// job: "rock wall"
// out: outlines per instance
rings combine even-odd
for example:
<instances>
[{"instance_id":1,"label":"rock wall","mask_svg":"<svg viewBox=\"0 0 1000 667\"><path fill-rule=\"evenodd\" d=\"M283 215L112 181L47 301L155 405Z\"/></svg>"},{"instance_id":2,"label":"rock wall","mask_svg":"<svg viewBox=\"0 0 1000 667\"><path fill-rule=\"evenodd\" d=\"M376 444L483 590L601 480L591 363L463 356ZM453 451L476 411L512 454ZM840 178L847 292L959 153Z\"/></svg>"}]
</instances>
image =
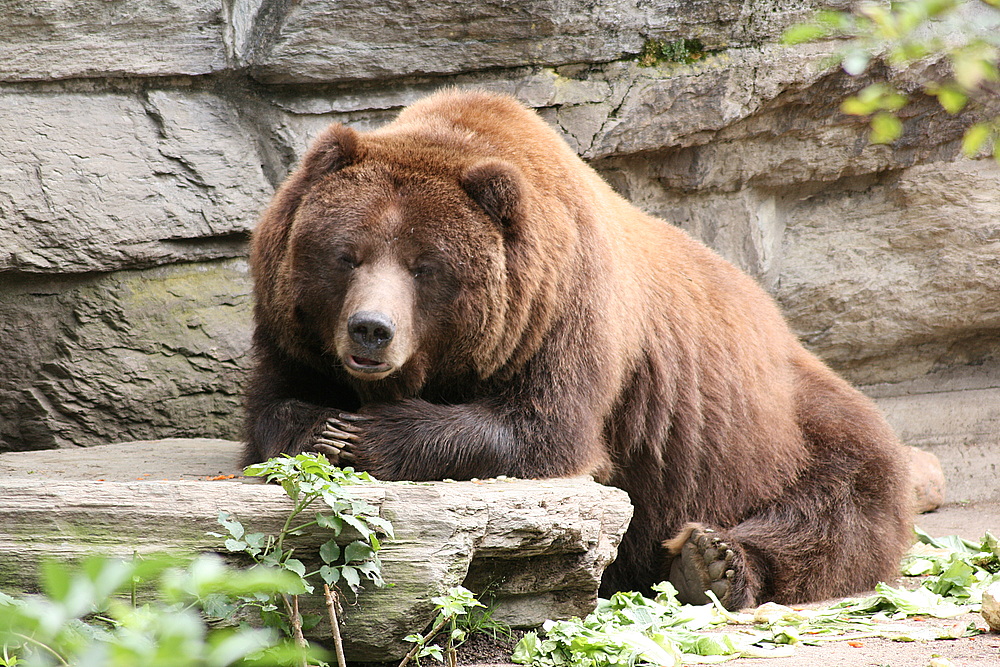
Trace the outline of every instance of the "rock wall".
<instances>
[{"instance_id":1,"label":"rock wall","mask_svg":"<svg viewBox=\"0 0 1000 667\"><path fill-rule=\"evenodd\" d=\"M835 44L780 47L776 36L813 6L798 0L636 0L450 2L278 0L0 0L0 204L0 451L191 435L236 438L249 328L246 238L270 194L316 132L332 120L370 129L392 118L402 106L444 85L473 86L512 93L541 112L615 187L634 202L695 234L753 274L777 297L808 346L878 399L903 438L939 453L953 481L953 498L994 495L1000 420L1000 201L997 163L959 157L962 122L922 99L906 111L904 136L892 147L868 145L863 121L838 113L839 100L862 85L823 63ZM638 63L636 56L655 39L672 46L683 62Z\"/></svg>"}]
</instances>

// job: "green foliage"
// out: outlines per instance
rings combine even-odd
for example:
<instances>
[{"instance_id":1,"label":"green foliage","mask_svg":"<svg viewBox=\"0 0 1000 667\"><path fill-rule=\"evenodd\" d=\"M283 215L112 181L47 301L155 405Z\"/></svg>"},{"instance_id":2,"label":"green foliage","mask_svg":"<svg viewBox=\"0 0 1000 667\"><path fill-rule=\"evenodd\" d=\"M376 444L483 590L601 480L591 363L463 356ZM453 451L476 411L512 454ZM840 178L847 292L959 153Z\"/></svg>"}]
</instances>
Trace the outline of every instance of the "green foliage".
<instances>
[{"instance_id":1,"label":"green foliage","mask_svg":"<svg viewBox=\"0 0 1000 667\"><path fill-rule=\"evenodd\" d=\"M255 565L246 569L232 569L216 557L200 557L183 570L175 567L176 558L161 557L126 561L101 558L87 559L75 570L55 561L41 564L42 595L16 600L0 593L0 667L47 667L51 665L121 667L208 667L318 664L321 654L306 643L301 633L321 619L299 617L297 596L313 591L316 577L334 590L344 584L356 594L365 580L382 587L379 537L393 537L392 527L371 504L350 495L344 487L374 481L365 473L331 467L323 456L303 455L272 460L248 468L246 472L280 484L294 504L277 536L248 531L243 524L224 511L217 519L226 532L225 545L228 551L245 554ZM309 573L291 545L295 538L310 530L331 532L333 536L318 549L322 566ZM249 609L257 609L267 628L232 627L236 616ZM138 605L136 589L156 583L157 603ZM327 593L331 624L336 624L336 595ZM278 628L293 636L294 642L281 639ZM344 662L338 644L338 661Z\"/></svg>"},{"instance_id":2,"label":"green foliage","mask_svg":"<svg viewBox=\"0 0 1000 667\"><path fill-rule=\"evenodd\" d=\"M247 531L243 524L226 512L221 512L217 520L230 535L224 544L229 551L244 553L259 565L289 571L300 579L302 592L312 593L314 588L310 581L317 577L332 588L344 584L356 595L364 579L379 587L384 586L378 552L381 548L380 536L393 538L392 524L378 515L378 508L350 494L345 487L374 481L367 473L333 467L323 455L301 454L294 457L285 456L248 467L245 472L250 476L258 476L280 484L294 504L280 532L276 536ZM323 564L317 571L307 572L304 564L294 556L295 548L289 548L287 542L308 530L317 528L331 531L332 537L320 547L319 554ZM346 530L352 530L360 537L342 547L337 543ZM307 519L302 516L313 506L322 507Z\"/></svg>"},{"instance_id":3,"label":"green foliage","mask_svg":"<svg viewBox=\"0 0 1000 667\"><path fill-rule=\"evenodd\" d=\"M420 658L431 657L440 662L447 661L450 666L455 664L455 649L469 637L471 632L486 627L500 628L497 624L489 622L489 616L473 618L473 610L486 607L466 588L459 586L450 588L445 595L435 597L430 600L436 605L437 613L429 631L424 635L412 634L405 637L404 641L413 643L414 647L400 663L400 667L404 667L411 659L419 665ZM443 650L439 645L431 643L441 632L447 630L446 646Z\"/></svg>"},{"instance_id":4,"label":"green foliage","mask_svg":"<svg viewBox=\"0 0 1000 667\"><path fill-rule=\"evenodd\" d=\"M662 62L689 64L702 59L709 53L699 39L686 39L671 41L659 39L649 39L644 42L641 51L637 58L639 65L643 67L650 67Z\"/></svg>"},{"instance_id":5,"label":"green foliage","mask_svg":"<svg viewBox=\"0 0 1000 667\"><path fill-rule=\"evenodd\" d=\"M223 667L231 665L296 665L302 663L303 653L285 641L273 630L242 627L209 627L202 615L213 616L221 609L219 601L241 596L280 594L297 588L296 579L276 570L241 571L227 567L216 557L204 556L182 570L172 565L176 559L164 557L129 561L91 557L74 569L57 562L44 563L41 580L42 595L16 600L0 593L0 665L27 667L47 667L53 665L92 665L96 667L157 667ZM132 604L135 586L147 582L156 582L157 601L141 605Z\"/></svg>"},{"instance_id":6,"label":"green foliage","mask_svg":"<svg viewBox=\"0 0 1000 667\"><path fill-rule=\"evenodd\" d=\"M713 603L702 606L681 605L670 583L656 585L657 596L652 600L635 593L617 593L608 600L599 600L596 610L584 619L545 622L542 634L530 632L516 645L513 662L540 667L628 667L650 665L669 666L701 662L715 662L742 656L777 657L790 655L795 644L815 644L828 641L881 637L899 641L922 641L970 636L980 632L974 624L937 628L926 624L916 627L899 622L913 615L948 618L976 610L986 586L1000 579L1000 547L989 533L979 544L953 538L933 539L918 531L920 542L903 561L904 573L928 575L915 591L878 584L872 597L845 600L824 608L799 611L770 602L748 614L727 612L713 597ZM721 628L738 625L736 631Z\"/></svg>"},{"instance_id":7,"label":"green foliage","mask_svg":"<svg viewBox=\"0 0 1000 667\"><path fill-rule=\"evenodd\" d=\"M944 110L953 115L995 94L1000 78L1000 33L1000 0L904 0L890 3L863 2L852 12L821 11L810 22L791 27L783 36L786 43L795 44L827 38L844 39L837 58L845 72L853 76L864 74L874 60L882 60L897 70L939 59L947 63L947 73L938 79L926 78L918 87L926 94L935 97ZM890 143L902 135L903 127L896 114L911 99L887 82L875 82L842 104L843 113L870 117L871 142ZM1000 161L1000 118L974 124L966 131L962 144L963 154L972 157L986 149Z\"/></svg>"},{"instance_id":8,"label":"green foliage","mask_svg":"<svg viewBox=\"0 0 1000 667\"><path fill-rule=\"evenodd\" d=\"M314 592L313 582L317 577L323 582L326 604L338 662L342 667L346 664L341 643L338 616L340 586L345 584L356 597L364 579L379 587L384 586L378 552L381 548L380 536L393 538L393 529L389 522L378 515L378 508L350 494L344 487L374 481L367 473L331 466L325 456L312 454L274 458L246 468L245 473L279 483L294 505L277 536L247 531L243 524L226 512L220 512L218 522L229 534L224 546L232 552L245 554L259 567L291 573L295 578L298 589L276 596L242 597L240 601L243 607L256 607L265 623L282 628L301 647L309 646L303 633L320 622L320 617L299 615L297 595ZM288 543L310 530L328 530L333 536L319 547L321 566L308 573L305 564L294 556L295 548ZM351 531L359 537L342 546L346 531Z\"/></svg>"}]
</instances>

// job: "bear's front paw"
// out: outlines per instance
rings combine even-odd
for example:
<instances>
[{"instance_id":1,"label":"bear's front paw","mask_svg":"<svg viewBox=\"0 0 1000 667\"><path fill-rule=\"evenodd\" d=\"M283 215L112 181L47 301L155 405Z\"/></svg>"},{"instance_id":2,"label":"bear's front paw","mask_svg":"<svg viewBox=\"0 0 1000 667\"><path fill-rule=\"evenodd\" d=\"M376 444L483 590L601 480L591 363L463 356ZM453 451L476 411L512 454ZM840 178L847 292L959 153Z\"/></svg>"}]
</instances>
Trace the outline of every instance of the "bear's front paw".
<instances>
[{"instance_id":1,"label":"bear's front paw","mask_svg":"<svg viewBox=\"0 0 1000 667\"><path fill-rule=\"evenodd\" d=\"M369 417L348 413L339 413L337 417L331 417L326 419L319 428L312 445L314 451L324 454L332 464L337 466L350 465L356 462L355 447L359 445L363 430L361 422L368 421Z\"/></svg>"},{"instance_id":2,"label":"bear's front paw","mask_svg":"<svg viewBox=\"0 0 1000 667\"><path fill-rule=\"evenodd\" d=\"M705 604L711 602L705 592L711 590L726 608L732 608L734 601L734 578L740 565L737 552L710 528L691 524L679 537L664 544L677 555L670 564L669 580L678 591L678 599L689 604Z\"/></svg>"}]
</instances>

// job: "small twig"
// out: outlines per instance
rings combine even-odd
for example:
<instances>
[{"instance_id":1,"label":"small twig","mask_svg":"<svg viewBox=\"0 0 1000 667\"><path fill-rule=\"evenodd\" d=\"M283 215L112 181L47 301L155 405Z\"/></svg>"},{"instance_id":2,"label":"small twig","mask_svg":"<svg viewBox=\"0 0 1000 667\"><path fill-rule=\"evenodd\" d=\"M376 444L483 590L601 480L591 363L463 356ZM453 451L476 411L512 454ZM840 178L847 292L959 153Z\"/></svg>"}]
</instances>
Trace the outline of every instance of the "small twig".
<instances>
[{"instance_id":1,"label":"small twig","mask_svg":"<svg viewBox=\"0 0 1000 667\"><path fill-rule=\"evenodd\" d=\"M290 620L293 638L296 644L303 652L302 658L300 664L301 667L307 667L307 660L305 652L308 646L303 633L301 616L299 612L298 595L291 595L291 602L288 595L282 594L282 598L285 604Z\"/></svg>"},{"instance_id":2,"label":"small twig","mask_svg":"<svg viewBox=\"0 0 1000 667\"><path fill-rule=\"evenodd\" d=\"M449 622L450 618L444 617L424 636L420 642L416 642L414 646L402 660L397 667L404 667L430 639L437 635L438 632Z\"/></svg>"},{"instance_id":3,"label":"small twig","mask_svg":"<svg viewBox=\"0 0 1000 667\"><path fill-rule=\"evenodd\" d=\"M334 642L334 645L339 667L346 667L346 661L343 650L342 638L340 633L337 609L339 605L338 595L336 589L331 589L329 585L324 583L324 590Z\"/></svg>"},{"instance_id":4,"label":"small twig","mask_svg":"<svg viewBox=\"0 0 1000 667\"><path fill-rule=\"evenodd\" d=\"M450 633L448 638L446 655L448 667L457 667L457 652L454 643L454 636L457 625L457 618L452 616L451 621Z\"/></svg>"}]
</instances>

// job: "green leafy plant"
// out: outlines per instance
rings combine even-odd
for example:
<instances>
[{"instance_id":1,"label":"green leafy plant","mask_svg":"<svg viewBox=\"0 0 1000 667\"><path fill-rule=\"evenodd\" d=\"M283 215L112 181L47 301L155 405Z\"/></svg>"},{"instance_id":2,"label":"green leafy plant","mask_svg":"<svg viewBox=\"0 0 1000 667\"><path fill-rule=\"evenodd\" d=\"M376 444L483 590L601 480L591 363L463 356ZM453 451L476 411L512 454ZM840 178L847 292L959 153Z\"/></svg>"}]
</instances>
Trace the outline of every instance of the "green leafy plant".
<instances>
[{"instance_id":1,"label":"green leafy plant","mask_svg":"<svg viewBox=\"0 0 1000 667\"><path fill-rule=\"evenodd\" d=\"M306 642L303 632L320 620L299 614L299 595L315 592L314 581L321 581L339 663L345 666L338 621L341 586L357 594L364 582L384 586L378 554L383 537L393 537L392 524L378 515L378 508L351 495L344 487L374 481L365 473L332 467L323 456L305 454L275 459L248 468L246 473L280 484L294 504L277 535L249 531L231 514L222 511L217 519L227 533L225 545L229 551L246 555L254 564L245 570L226 567L219 558L201 557L185 570L175 568L176 557L134 558L131 562L105 558L86 559L76 571L61 563L44 563L41 569L42 595L16 600L0 593L0 667L65 665L150 666L304 665L317 663L322 654ZM331 537L319 547L320 566L311 572L295 554L294 539L310 531L328 531ZM257 609L267 628L231 627L235 617L249 609ZM138 591L154 582L158 587L156 604L138 604ZM276 629L283 629L294 641L283 641Z\"/></svg>"},{"instance_id":2,"label":"green leafy plant","mask_svg":"<svg viewBox=\"0 0 1000 667\"><path fill-rule=\"evenodd\" d=\"M313 581L321 580L338 662L346 666L340 634L339 614L341 586L345 585L356 595L365 580L379 587L384 586L378 553L381 548L380 536L392 538L393 534L391 523L378 515L378 508L348 492L345 487L374 481L367 473L331 466L323 455L301 454L294 457L285 456L248 467L244 473L280 484L294 505L276 536L248 531L243 524L229 513L221 512L217 521L229 533L224 545L229 551L244 554L259 567L286 572L296 576L299 589L278 595L280 608L274 597L256 596L242 599L243 606L257 607L266 622L277 625L286 631L300 647L308 646L303 633L318 622L319 618L304 618L299 611L299 594L314 592ZM310 572L295 554L294 539L312 530L328 530L331 537L318 548L322 565ZM343 546L339 544L350 529L358 536Z\"/></svg>"},{"instance_id":3,"label":"green leafy plant","mask_svg":"<svg viewBox=\"0 0 1000 667\"><path fill-rule=\"evenodd\" d=\"M915 591L878 584L873 595L863 598L849 599L818 609L796 610L769 602L750 613L727 612L710 593L714 603L702 606L681 605L670 583L657 584L654 600L635 593L617 593L608 600L600 600L594 612L583 619L545 622L542 633L528 632L514 650L513 662L541 667L583 666L590 667L629 667L647 665L678 665L695 662L714 662L742 656L775 657L791 655L794 645L882 637L899 641L950 639L981 633L974 623L937 627L924 624L918 627L901 622L912 616L950 618L977 609L986 586L1000 579L1000 547L992 535L987 534L980 544L955 538L934 539L918 530L919 542L904 559L903 572L926 577Z\"/></svg>"},{"instance_id":4,"label":"green leafy plant","mask_svg":"<svg viewBox=\"0 0 1000 667\"><path fill-rule=\"evenodd\" d=\"M91 557L75 568L59 562L45 562L41 569L41 594L15 599L0 593L0 666L45 667L56 665L93 665L103 667L161 666L166 667L214 667L262 665L297 665L309 656L299 648L283 640L274 629L208 626L203 618L213 616L220 599L285 593L299 589L297 578L277 570L241 570L228 567L217 557L202 556L183 569L175 567L176 557L161 557L127 560ZM156 586L156 601L139 605L134 603L136 587L152 583Z\"/></svg>"},{"instance_id":5,"label":"green leafy plant","mask_svg":"<svg viewBox=\"0 0 1000 667\"><path fill-rule=\"evenodd\" d=\"M436 606L437 614L426 634L410 634L403 640L415 644L400 663L398 667L404 667L412 660L419 664L420 659L429 656L452 667L457 664L456 649L469 635L469 629L462 626L462 621L470 618L471 612L477 608L486 608L483 604L477 600L472 592L460 586L450 588L445 595L435 597L431 600ZM443 631L447 631L445 649L431 642Z\"/></svg>"},{"instance_id":6,"label":"green leafy plant","mask_svg":"<svg viewBox=\"0 0 1000 667\"><path fill-rule=\"evenodd\" d=\"M844 39L836 57L845 72L853 76L863 75L874 61L882 60L898 71L938 61L945 63L945 74L935 75L932 68L926 68L917 89L936 98L942 109L954 114L996 96L1000 82L1000 32L1000 0L904 0L890 3L862 2L852 12L821 11L809 22L792 27L784 34L784 42L794 44L828 38ZM903 126L897 114L912 98L891 82L874 82L842 103L844 113L870 117L871 142L890 143L902 134ZM963 153L971 157L986 149L1000 161L1000 116L978 121L966 130L962 144Z\"/></svg>"}]
</instances>

